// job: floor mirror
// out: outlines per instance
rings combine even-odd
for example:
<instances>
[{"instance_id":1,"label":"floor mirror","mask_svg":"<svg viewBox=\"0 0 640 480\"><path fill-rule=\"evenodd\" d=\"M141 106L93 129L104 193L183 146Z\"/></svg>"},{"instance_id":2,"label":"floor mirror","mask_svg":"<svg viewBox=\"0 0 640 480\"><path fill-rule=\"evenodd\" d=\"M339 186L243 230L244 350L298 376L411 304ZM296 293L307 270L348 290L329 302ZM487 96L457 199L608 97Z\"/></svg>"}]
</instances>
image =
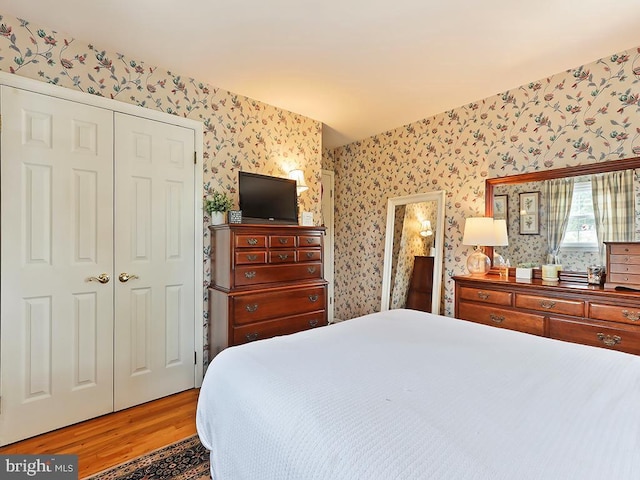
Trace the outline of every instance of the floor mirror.
<instances>
[{"instance_id":1,"label":"floor mirror","mask_svg":"<svg viewBox=\"0 0 640 480\"><path fill-rule=\"evenodd\" d=\"M388 199L381 305L381 311L399 308L413 308L439 314L441 305L443 257L444 253L444 223L445 191L436 191L392 198Z\"/></svg>"}]
</instances>

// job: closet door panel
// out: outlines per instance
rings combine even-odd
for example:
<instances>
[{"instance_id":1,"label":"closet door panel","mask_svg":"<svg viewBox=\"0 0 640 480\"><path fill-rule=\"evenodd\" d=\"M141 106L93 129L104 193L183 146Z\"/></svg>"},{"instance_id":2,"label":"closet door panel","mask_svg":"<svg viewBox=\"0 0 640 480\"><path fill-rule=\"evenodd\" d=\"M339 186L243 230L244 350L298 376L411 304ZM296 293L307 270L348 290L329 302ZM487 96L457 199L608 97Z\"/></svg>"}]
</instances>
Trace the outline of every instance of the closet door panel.
<instances>
[{"instance_id":1,"label":"closet door panel","mask_svg":"<svg viewBox=\"0 0 640 480\"><path fill-rule=\"evenodd\" d=\"M193 160L194 135L192 130L159 122L116 113L116 198L116 276L125 274L125 281L116 281L115 350L116 354L115 387L115 408L120 409L194 387L194 323L195 307L192 300L194 293L194 241L196 233L194 227L194 191L195 168ZM150 301L143 310L134 299L142 290Z\"/></svg>"},{"instance_id":2,"label":"closet door panel","mask_svg":"<svg viewBox=\"0 0 640 480\"><path fill-rule=\"evenodd\" d=\"M1 136L1 219L0 340L2 375L2 412L0 416L0 445L109 412L113 407L113 282L87 281L102 274L113 275L113 112L14 88L3 86L1 90L2 127Z\"/></svg>"}]
</instances>

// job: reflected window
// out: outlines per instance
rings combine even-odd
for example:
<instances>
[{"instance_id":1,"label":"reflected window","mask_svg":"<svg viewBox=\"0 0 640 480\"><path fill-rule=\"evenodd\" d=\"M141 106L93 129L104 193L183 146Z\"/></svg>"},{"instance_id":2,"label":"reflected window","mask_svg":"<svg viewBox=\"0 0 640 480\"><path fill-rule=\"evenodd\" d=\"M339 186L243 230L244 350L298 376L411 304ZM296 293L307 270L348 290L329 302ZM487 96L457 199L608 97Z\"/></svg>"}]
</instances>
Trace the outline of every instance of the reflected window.
<instances>
[{"instance_id":1,"label":"reflected window","mask_svg":"<svg viewBox=\"0 0 640 480\"><path fill-rule=\"evenodd\" d=\"M581 182L574 185L571 208L568 224L561 245L561 249L584 250L598 251L598 245L593 206L591 182Z\"/></svg>"}]
</instances>

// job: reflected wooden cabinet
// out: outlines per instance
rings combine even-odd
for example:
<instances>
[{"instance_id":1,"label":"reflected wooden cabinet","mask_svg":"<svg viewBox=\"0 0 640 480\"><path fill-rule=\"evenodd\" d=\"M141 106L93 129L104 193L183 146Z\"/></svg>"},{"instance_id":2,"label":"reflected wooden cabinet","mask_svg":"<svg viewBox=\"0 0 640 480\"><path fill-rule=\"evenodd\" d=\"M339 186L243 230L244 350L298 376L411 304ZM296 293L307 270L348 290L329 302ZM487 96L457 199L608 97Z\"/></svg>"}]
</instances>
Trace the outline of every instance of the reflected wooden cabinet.
<instances>
[{"instance_id":1,"label":"reflected wooden cabinet","mask_svg":"<svg viewBox=\"0 0 640 480\"><path fill-rule=\"evenodd\" d=\"M606 246L606 282L605 287L611 288L620 287L627 287L640 289L640 242L604 242Z\"/></svg>"},{"instance_id":2,"label":"reflected wooden cabinet","mask_svg":"<svg viewBox=\"0 0 640 480\"><path fill-rule=\"evenodd\" d=\"M593 285L546 282L538 279L519 281L512 277L503 280L493 274L482 277L462 276L455 277L455 317L500 328L505 328L565 341L601 347L640 355L640 292L622 292Z\"/></svg>"},{"instance_id":3,"label":"reflected wooden cabinet","mask_svg":"<svg viewBox=\"0 0 640 480\"><path fill-rule=\"evenodd\" d=\"M413 270L408 289L406 308L428 312L432 311L433 276L434 264L434 257L428 256L415 256Z\"/></svg>"},{"instance_id":4,"label":"reflected wooden cabinet","mask_svg":"<svg viewBox=\"0 0 640 480\"><path fill-rule=\"evenodd\" d=\"M323 277L323 227L302 227L295 225L267 225L230 224L210 227L211 243L212 281L209 289L210 357L214 356L226 347L275 336L293 333L327 324L327 283Z\"/></svg>"}]
</instances>

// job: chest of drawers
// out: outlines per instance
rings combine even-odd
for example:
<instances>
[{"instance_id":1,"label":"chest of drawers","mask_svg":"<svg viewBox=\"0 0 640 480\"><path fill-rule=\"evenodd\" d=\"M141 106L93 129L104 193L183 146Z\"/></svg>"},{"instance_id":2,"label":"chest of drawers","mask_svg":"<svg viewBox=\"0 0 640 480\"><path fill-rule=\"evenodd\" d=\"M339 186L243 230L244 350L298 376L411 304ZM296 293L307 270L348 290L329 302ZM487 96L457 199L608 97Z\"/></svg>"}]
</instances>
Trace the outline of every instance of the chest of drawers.
<instances>
[{"instance_id":1,"label":"chest of drawers","mask_svg":"<svg viewBox=\"0 0 640 480\"><path fill-rule=\"evenodd\" d=\"M210 227L211 247L212 282L209 289L210 355L213 356L226 347L251 341L295 332L327 324L326 306L327 298L327 283L323 277L323 244L324 228L283 225L266 225L231 224Z\"/></svg>"},{"instance_id":2,"label":"chest of drawers","mask_svg":"<svg viewBox=\"0 0 640 480\"><path fill-rule=\"evenodd\" d=\"M640 355L640 293L619 291L592 285L560 283L555 284L536 279L519 281L512 277L500 280L491 274L481 278L466 276L455 277L455 317L461 319L566 341L613 349Z\"/></svg>"},{"instance_id":3,"label":"chest of drawers","mask_svg":"<svg viewBox=\"0 0 640 480\"><path fill-rule=\"evenodd\" d=\"M610 288L621 286L640 288L640 243L636 242L605 242L606 246L607 279L605 287Z\"/></svg>"}]
</instances>

